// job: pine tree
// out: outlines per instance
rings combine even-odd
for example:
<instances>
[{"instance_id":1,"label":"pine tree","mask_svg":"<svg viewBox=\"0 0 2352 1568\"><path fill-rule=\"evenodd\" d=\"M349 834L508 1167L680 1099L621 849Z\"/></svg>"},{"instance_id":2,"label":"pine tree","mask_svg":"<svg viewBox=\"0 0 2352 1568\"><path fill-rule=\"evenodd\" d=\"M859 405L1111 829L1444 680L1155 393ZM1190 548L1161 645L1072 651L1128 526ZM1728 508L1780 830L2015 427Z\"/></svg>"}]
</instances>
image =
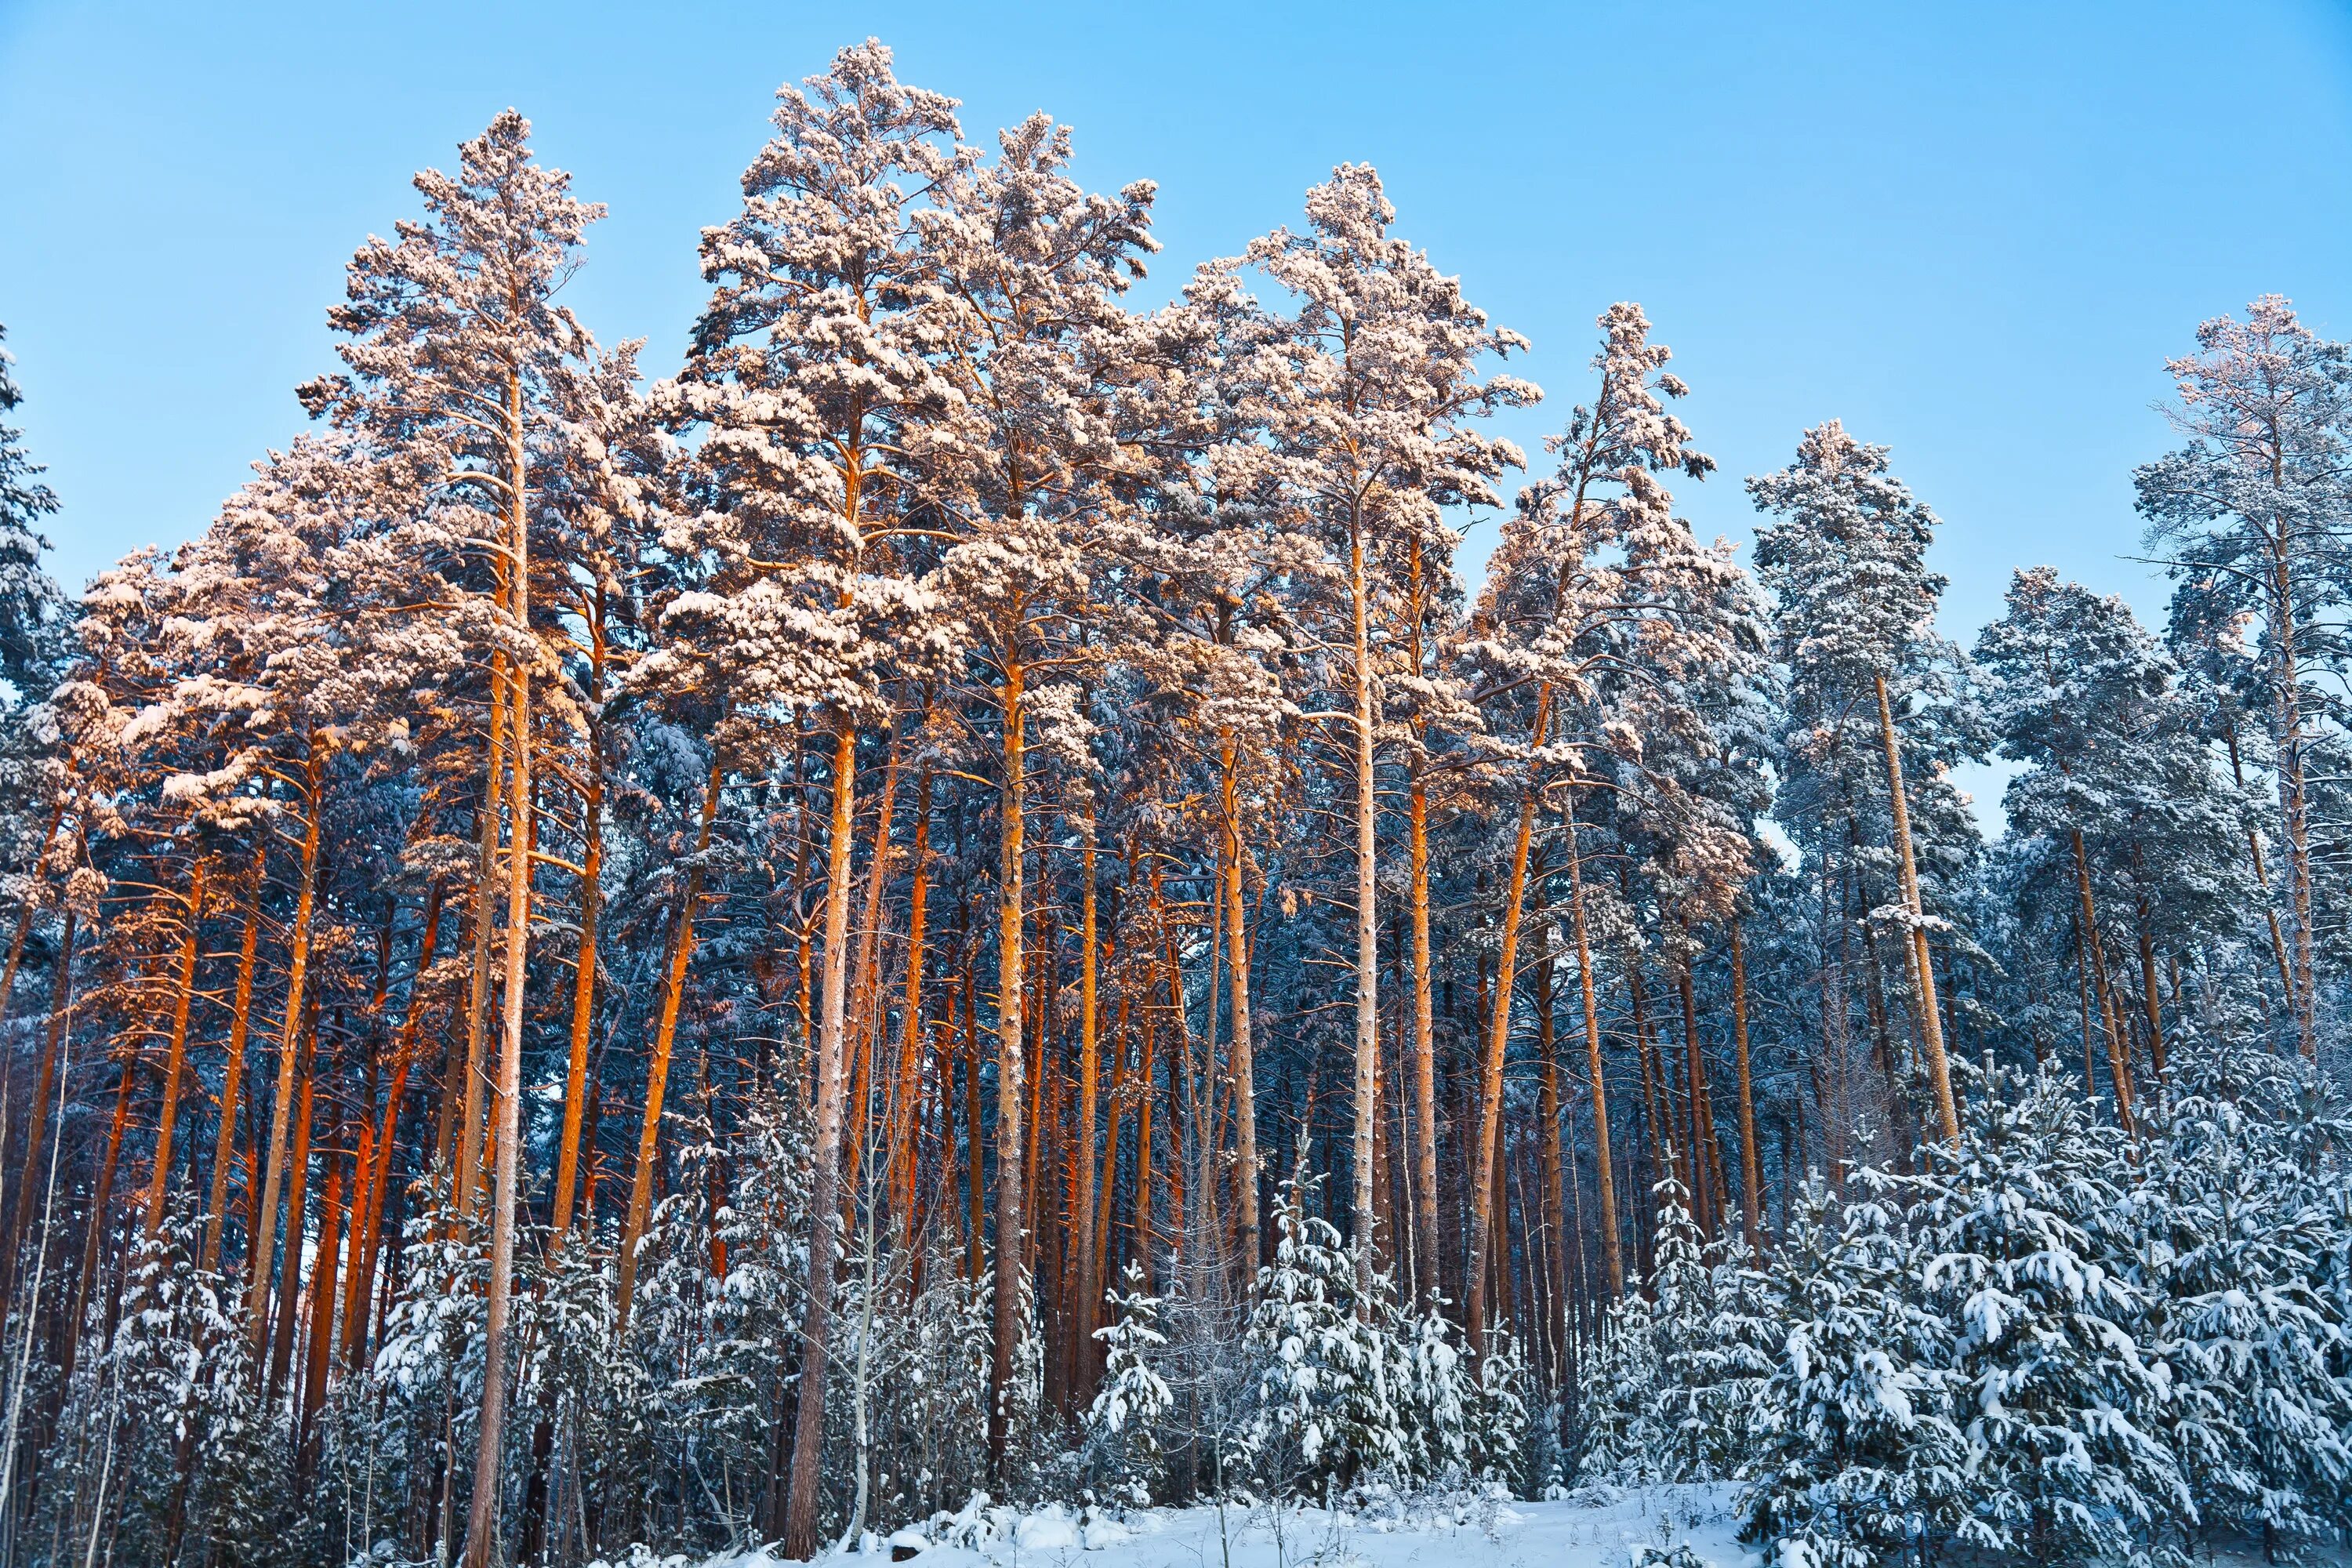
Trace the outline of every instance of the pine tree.
<instances>
[{"instance_id":1,"label":"pine tree","mask_svg":"<svg viewBox=\"0 0 2352 1568\"><path fill-rule=\"evenodd\" d=\"M1109 1292L1113 1321L1096 1333L1105 1347L1104 1377L1086 1416L1089 1442L1104 1451L1108 1464L1136 1501L1149 1501L1163 1458L1157 1428L1173 1412L1174 1393L1153 1363L1169 1339L1157 1325L1160 1302L1148 1290L1140 1264L1131 1262L1124 1278L1125 1289Z\"/></svg>"},{"instance_id":2,"label":"pine tree","mask_svg":"<svg viewBox=\"0 0 2352 1568\"><path fill-rule=\"evenodd\" d=\"M2236 870L2244 825L2172 689L2172 668L2119 599L2096 597L2044 568L2015 574L2005 616L1986 629L1977 648L1979 666L1993 678L1990 708L2004 754L2028 764L2003 796L2014 837L2040 836L2067 865L2081 969L2097 1003L2118 1118L2130 1128L2136 1093L2128 1028L2102 938L2121 904L2134 910L2141 961L2139 983L2155 1060L2161 1068L2166 1041L2158 1007L2157 939L2160 921L2175 930L2226 930L2252 899ZM2112 889L2104 916L2096 889Z\"/></svg>"},{"instance_id":3,"label":"pine tree","mask_svg":"<svg viewBox=\"0 0 2352 1568\"><path fill-rule=\"evenodd\" d=\"M2323 341L2300 322L2284 297L2266 294L2249 305L2244 321L2224 315L2199 327L2199 353L2168 361L2179 400L2167 414L2184 446L2135 472L2138 509L2148 521L2150 547L2164 552L2189 603L2214 601L2200 613L2215 619L2243 612L2260 626L2256 658L2274 759L2281 836L2285 843L2293 949L2292 1001L2300 1050L2315 1060L2317 1049L2309 752L2321 740L2306 685L2313 649L2309 621L2340 601L2346 588L2335 565L2336 532L2347 493L2347 444L2352 438L2352 374L2345 345Z\"/></svg>"},{"instance_id":4,"label":"pine tree","mask_svg":"<svg viewBox=\"0 0 2352 1568\"><path fill-rule=\"evenodd\" d=\"M914 205L950 175L957 129L951 100L898 82L888 50L872 40L840 52L828 73L779 90L774 134L745 174L743 213L703 239L704 271L717 287L673 396L680 413L706 427L691 485L704 503L694 547L702 577L665 611L665 624L688 639L649 675L693 689L717 723L719 766L751 763L777 744L777 727L822 708L832 729L821 1028L819 1038L809 1308L803 1330L803 1400L782 1535L796 1557L815 1550L818 1466L838 1239L835 1232L847 1116L848 1009L853 837L858 731L887 718L879 682L894 668L921 669L929 599L912 584L904 529L914 527L905 455L911 427L953 395L934 360L945 324L925 310L938 263L913 220ZM652 1149L642 1150L631 1212L641 1215L650 1188ZM658 1121L658 1087L645 1112L648 1139Z\"/></svg>"},{"instance_id":5,"label":"pine tree","mask_svg":"<svg viewBox=\"0 0 2352 1568\"><path fill-rule=\"evenodd\" d=\"M1373 647L1413 562L1426 574L1450 562L1454 541L1440 512L1446 504L1500 505L1493 482L1524 459L1512 443L1478 433L1474 422L1497 408L1531 404L1539 395L1531 384L1500 374L1479 380L1480 361L1525 345L1517 334L1494 327L1426 258L1390 232L1397 216L1371 167L1345 164L1307 194L1307 233L1276 230L1227 266L1252 268L1297 301L1244 366L1248 416L1265 434L1263 451L1234 454L1259 462L1245 486L1268 509L1303 513L1325 546L1329 616L1324 684L1345 707L1321 716L1349 728L1354 775L1355 1061L1350 1226L1366 1290L1372 1267L1374 1102L1379 1056L1376 768L1383 722Z\"/></svg>"},{"instance_id":6,"label":"pine tree","mask_svg":"<svg viewBox=\"0 0 2352 1568\"><path fill-rule=\"evenodd\" d=\"M1362 1480L1405 1472L1412 1437L1402 1411L1410 1376L1389 1329L1384 1282L1351 1254L1330 1222L1304 1210L1313 1185L1295 1179L1284 1187L1276 1215L1276 1261L1262 1272L1246 1338L1263 1360L1248 1436L1253 1461L1265 1482L1280 1490L1309 1489L1328 1500ZM1366 1277L1374 1280L1372 1300L1358 1294Z\"/></svg>"},{"instance_id":7,"label":"pine tree","mask_svg":"<svg viewBox=\"0 0 2352 1568\"><path fill-rule=\"evenodd\" d=\"M42 520L58 510L57 495L38 479L45 470L25 450L21 430L0 422L0 678L15 689L17 702L42 698L56 676L56 663L64 652L60 636L69 613L60 590L42 567L41 557L50 545L39 531ZM0 346L0 421L23 402L13 374L13 358ZM0 344L5 344L5 328L0 325Z\"/></svg>"},{"instance_id":8,"label":"pine tree","mask_svg":"<svg viewBox=\"0 0 2352 1568\"><path fill-rule=\"evenodd\" d=\"M2019 1084L1990 1074L1983 1093L1970 1100L1968 1134L1957 1151L1937 1150L1912 1185L1916 1196L1909 1217L1924 1301L1949 1335L1954 1414L1969 1447L1968 1526L1959 1532L2050 1562L2084 1561L2130 1552L2138 1531L2191 1509L2179 1470L2158 1436L2170 1370L2140 1339L2149 1305L2145 1290L2112 1264L2123 1203L2114 1177L2127 1167L2120 1134L2090 1127L2081 1100L2046 1073Z\"/></svg>"},{"instance_id":9,"label":"pine tree","mask_svg":"<svg viewBox=\"0 0 2352 1568\"><path fill-rule=\"evenodd\" d=\"M1805 433L1790 468L1748 481L1755 502L1781 520L1758 531L1757 572L1777 600L1776 651L1791 670L1790 765L1799 787L1790 791L1818 846L1832 845L1841 826L1850 845L1874 799L1885 802L1899 874L1896 924L1938 1132L1948 1143L1959 1136L1920 873L1922 834L1914 837L1912 791L1943 790L1940 769L1981 749L1968 700L1966 661L1934 631L1933 618L1946 579L1926 568L1924 557L1938 520L1890 470L1887 448L1859 442L1834 420ZM1871 765L1854 715L1874 710L1881 770ZM1915 787L1904 780L1925 763L1930 773ZM1895 728L1898 701L1906 725Z\"/></svg>"},{"instance_id":10,"label":"pine tree","mask_svg":"<svg viewBox=\"0 0 2352 1568\"><path fill-rule=\"evenodd\" d=\"M1817 1178L1803 1188L1779 1244L1775 1276L1786 1335L1781 1352L1756 1399L1758 1445L1748 1458L1746 1538L1767 1548L1780 1563L1855 1568L1900 1560L1950 1531L1965 1541L1990 1541L1991 1532L1970 1529L1959 1507L1967 1484L1968 1447L1952 1416L1948 1332L1918 1301L1904 1239L1886 1197L1874 1194L1842 1206Z\"/></svg>"}]
</instances>

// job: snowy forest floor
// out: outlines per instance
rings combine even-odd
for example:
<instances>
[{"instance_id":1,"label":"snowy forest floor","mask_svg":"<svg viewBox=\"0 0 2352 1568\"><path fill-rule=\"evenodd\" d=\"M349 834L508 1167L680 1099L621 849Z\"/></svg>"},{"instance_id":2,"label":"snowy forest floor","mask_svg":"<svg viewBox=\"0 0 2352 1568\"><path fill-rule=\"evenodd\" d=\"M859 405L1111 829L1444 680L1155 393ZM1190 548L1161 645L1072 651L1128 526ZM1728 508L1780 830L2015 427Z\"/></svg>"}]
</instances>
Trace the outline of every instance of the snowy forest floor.
<instances>
[{"instance_id":1,"label":"snowy forest floor","mask_svg":"<svg viewBox=\"0 0 2352 1568\"><path fill-rule=\"evenodd\" d=\"M1737 1486L1703 1484L1629 1490L1595 1487L1558 1500L1534 1501L1456 1498L1353 1515L1312 1508L1227 1505L1136 1511L1113 1519L1081 1518L1055 1505L1017 1517L1009 1509L961 1515L959 1528L931 1531L911 1561L926 1568L1628 1568L1646 1545L1664 1554L1679 1545L1709 1568L1739 1568L1763 1560L1738 1540ZM916 1544L914 1531L883 1541L869 1536L862 1552L826 1554L835 1563L886 1563ZM783 1560L758 1551L710 1558L701 1568L784 1568ZM2237 1552L2220 1546L2209 1559L2201 1545L2196 1560L2228 1568L2261 1563L2259 1548ZM624 1568L686 1568L687 1558L635 1556ZM2352 1566L2352 1556L2338 1551L2302 1562Z\"/></svg>"}]
</instances>

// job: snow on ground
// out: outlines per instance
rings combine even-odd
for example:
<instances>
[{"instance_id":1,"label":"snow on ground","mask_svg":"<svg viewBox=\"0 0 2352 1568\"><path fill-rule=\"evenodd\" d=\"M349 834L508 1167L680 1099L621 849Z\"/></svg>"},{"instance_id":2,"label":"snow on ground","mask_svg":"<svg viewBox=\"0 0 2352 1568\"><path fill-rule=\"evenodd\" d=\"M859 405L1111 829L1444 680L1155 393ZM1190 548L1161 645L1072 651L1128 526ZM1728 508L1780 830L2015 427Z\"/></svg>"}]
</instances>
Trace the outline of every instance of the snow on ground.
<instances>
[{"instance_id":1,"label":"snow on ground","mask_svg":"<svg viewBox=\"0 0 2352 1568\"><path fill-rule=\"evenodd\" d=\"M1627 1568L1638 1547L1688 1543L1699 1562L1718 1568L1741 1568L1753 1555L1737 1542L1730 1486L1687 1486L1619 1494L1612 1489L1590 1489L1567 1500L1535 1502L1457 1498L1350 1516L1292 1505L1281 1509L1202 1506L1097 1518L1050 1507L1024 1516L995 1509L992 1519L968 1510L954 1528L929 1527L913 1568ZM884 1563L918 1542L912 1531L869 1543L867 1552L827 1559L842 1566ZM782 1560L756 1552L711 1560L704 1568L782 1568ZM683 1559L659 1560L662 1568L683 1568Z\"/></svg>"},{"instance_id":2,"label":"snow on ground","mask_svg":"<svg viewBox=\"0 0 2352 1568\"><path fill-rule=\"evenodd\" d=\"M1679 1545L1705 1568L1760 1568L1761 1556L1738 1542L1735 1485L1658 1487L1641 1491L1590 1487L1562 1500L1536 1502L1460 1497L1404 1502L1353 1516L1294 1505L1140 1510L1108 1516L1049 1506L1025 1514L977 1502L959 1515L884 1539L869 1535L858 1552L824 1554L825 1568L885 1568L896 1559L918 1568L1639 1568L1647 1547L1660 1559ZM758 1551L711 1558L698 1568L789 1568L784 1560ZM2259 1551L2222 1551L2207 1559L2214 1568L2246 1568L2262 1561ZM618 1568L696 1568L684 1557L656 1558L638 1551ZM2352 1566L2352 1554L2336 1552L2305 1561Z\"/></svg>"}]
</instances>

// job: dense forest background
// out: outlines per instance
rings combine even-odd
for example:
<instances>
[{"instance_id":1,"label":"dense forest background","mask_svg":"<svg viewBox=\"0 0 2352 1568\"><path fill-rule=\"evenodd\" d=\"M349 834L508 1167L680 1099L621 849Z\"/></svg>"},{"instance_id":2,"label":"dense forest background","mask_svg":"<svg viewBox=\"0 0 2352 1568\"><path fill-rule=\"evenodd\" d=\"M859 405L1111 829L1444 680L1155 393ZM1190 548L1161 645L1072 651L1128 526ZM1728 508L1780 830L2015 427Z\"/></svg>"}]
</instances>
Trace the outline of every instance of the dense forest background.
<instances>
[{"instance_id":1,"label":"dense forest background","mask_svg":"<svg viewBox=\"0 0 2352 1568\"><path fill-rule=\"evenodd\" d=\"M733 217L700 237L710 295L678 375L652 384L561 302L596 219L510 111L416 184L421 215L359 249L330 320L343 368L299 389L312 419L188 545L132 555L68 600L41 570L52 498L15 433L0 430L0 862L6 869L0 1130L0 1556L12 1563L553 1562L779 1539L793 1555L995 1498L1145 1501L1738 1476L1782 1561L1865 1563L1950 1542L2055 1560L2176 1553L2217 1528L2312 1539L2352 1526L2352 1205L2343 1110L2352 348L2314 335L2278 296L2183 332L2168 454L2134 475L2146 541L2175 584L2165 624L2032 567L1971 649L1937 633L1937 514L1834 418L1791 433L1788 466L1744 481L1760 519L1751 558L1694 537L1674 489L1724 480L1674 410L1685 390L1639 305L1610 304L1545 453L1521 453L1484 421L1547 395L1509 371L1523 343L1408 240L1371 168L1343 164L1280 226L1145 312L1121 300L1153 254L1150 185L1088 193L1043 115L980 143L871 42L783 92ZM1989 843L1951 770L1998 756L2016 769ZM1503 519L1475 582L1456 563L1471 515Z\"/></svg>"}]
</instances>

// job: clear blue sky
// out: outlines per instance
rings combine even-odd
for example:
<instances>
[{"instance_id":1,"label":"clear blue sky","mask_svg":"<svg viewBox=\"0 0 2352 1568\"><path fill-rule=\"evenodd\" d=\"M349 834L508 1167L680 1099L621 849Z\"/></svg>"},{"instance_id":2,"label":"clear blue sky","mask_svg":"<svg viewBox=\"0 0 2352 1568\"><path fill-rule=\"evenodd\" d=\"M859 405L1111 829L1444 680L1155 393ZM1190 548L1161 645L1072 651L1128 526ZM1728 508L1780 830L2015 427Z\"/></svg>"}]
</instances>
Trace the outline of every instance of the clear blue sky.
<instances>
[{"instance_id":1,"label":"clear blue sky","mask_svg":"<svg viewBox=\"0 0 2352 1568\"><path fill-rule=\"evenodd\" d=\"M647 336L650 368L671 369L697 302L696 230L729 216L779 83L822 68L838 45L872 32L895 46L903 78L962 98L969 133L1046 108L1076 126L1082 176L1101 186L1156 178L1164 254L1145 297L1297 213L1303 190L1342 159L1376 163L1412 236L1498 321L1526 332L1552 405L1511 422L1529 451L1582 388L1595 312L1617 298L1643 301L1695 389L1685 415L1725 473L1685 497L1703 531L1748 536L1740 476L1781 465L1803 426L1832 416L1895 448L1896 468L1948 520L1937 562L1953 578L1948 629L1969 639L2016 564L2045 562L2158 612L2162 591L2136 565L2128 470L2163 447L2161 358L2188 347L2196 322L2269 289L2289 293L2322 330L2352 337L2352 5L2332 3L2046 5L109 5L0 1L0 307L27 400L21 419L67 510L55 524L58 574L74 584L131 547L198 531L257 456L302 426L290 387L330 363L322 316L354 246L414 210L406 179L512 103L534 120L540 153L609 207L572 300L600 337Z\"/></svg>"}]
</instances>

